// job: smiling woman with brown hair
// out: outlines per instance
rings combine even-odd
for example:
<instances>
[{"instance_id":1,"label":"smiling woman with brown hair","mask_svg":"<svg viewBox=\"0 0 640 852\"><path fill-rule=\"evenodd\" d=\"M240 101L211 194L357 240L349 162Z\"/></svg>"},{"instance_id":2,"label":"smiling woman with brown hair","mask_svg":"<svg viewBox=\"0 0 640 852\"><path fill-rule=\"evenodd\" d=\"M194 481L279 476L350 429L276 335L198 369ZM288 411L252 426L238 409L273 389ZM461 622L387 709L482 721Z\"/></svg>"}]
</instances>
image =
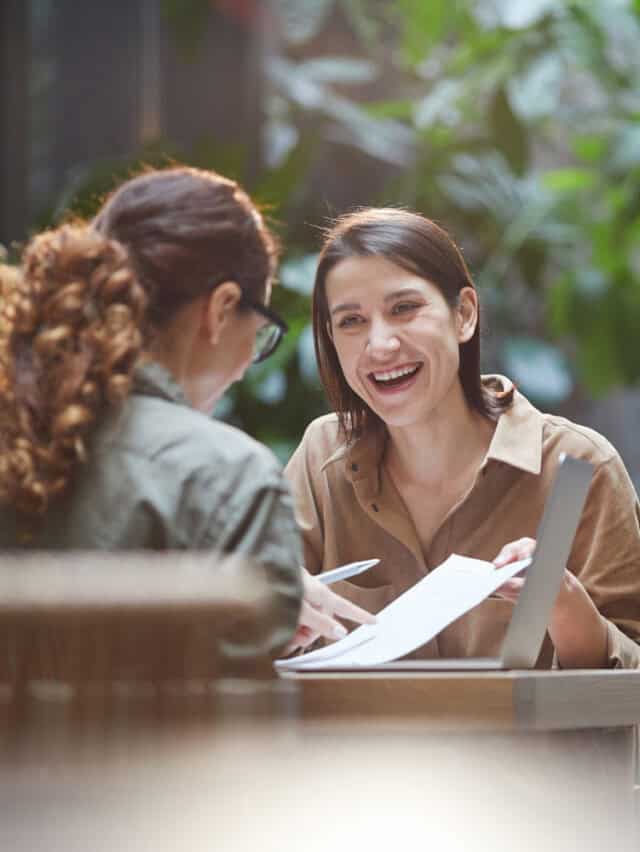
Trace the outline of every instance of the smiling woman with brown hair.
<instances>
[{"instance_id":1,"label":"smiling woman with brown hair","mask_svg":"<svg viewBox=\"0 0 640 852\"><path fill-rule=\"evenodd\" d=\"M314 573L366 556L382 557L380 564L354 581L335 586L347 597L377 612L454 552L501 563L528 556L561 453L588 459L595 467L594 478L538 664L545 666L556 660L563 667L640 666L640 513L635 492L618 454L604 438L593 431L536 410L504 376L480 376L479 297L461 253L444 230L421 215L398 209L366 209L342 217L327 235L318 266L313 299L313 325L320 376L335 412L312 423L287 468L304 537L306 567ZM425 657L497 656L522 580L516 578L421 649Z\"/></svg>"}]
</instances>

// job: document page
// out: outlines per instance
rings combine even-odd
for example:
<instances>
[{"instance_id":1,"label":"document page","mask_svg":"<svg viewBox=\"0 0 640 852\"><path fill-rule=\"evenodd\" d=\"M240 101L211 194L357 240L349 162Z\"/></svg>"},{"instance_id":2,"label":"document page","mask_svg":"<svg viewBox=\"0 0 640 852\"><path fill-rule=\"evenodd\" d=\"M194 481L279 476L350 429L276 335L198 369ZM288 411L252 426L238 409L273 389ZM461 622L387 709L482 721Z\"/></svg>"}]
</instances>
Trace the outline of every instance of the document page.
<instances>
[{"instance_id":1,"label":"document page","mask_svg":"<svg viewBox=\"0 0 640 852\"><path fill-rule=\"evenodd\" d=\"M327 664L353 667L370 666L393 661L406 655L423 645L451 623L480 603L508 579L528 566L531 560L527 559L496 569L492 563L453 554L448 559L377 614L377 624L362 625L340 640L330 645L297 657L275 661L276 667L283 670L305 670L320 669Z\"/></svg>"}]
</instances>

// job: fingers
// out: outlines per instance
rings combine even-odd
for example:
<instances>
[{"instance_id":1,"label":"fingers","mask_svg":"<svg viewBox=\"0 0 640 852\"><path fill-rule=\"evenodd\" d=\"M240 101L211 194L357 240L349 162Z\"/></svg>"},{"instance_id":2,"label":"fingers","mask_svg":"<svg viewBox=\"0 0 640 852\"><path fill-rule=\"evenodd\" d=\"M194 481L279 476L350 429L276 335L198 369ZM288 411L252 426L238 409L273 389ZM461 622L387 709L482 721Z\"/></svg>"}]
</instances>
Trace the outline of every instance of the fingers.
<instances>
[{"instance_id":1,"label":"fingers","mask_svg":"<svg viewBox=\"0 0 640 852\"><path fill-rule=\"evenodd\" d=\"M376 622L376 617L367 611L348 600L333 592L330 592L331 597L328 603L328 607L333 614L361 624L371 624Z\"/></svg>"},{"instance_id":2,"label":"fingers","mask_svg":"<svg viewBox=\"0 0 640 852\"><path fill-rule=\"evenodd\" d=\"M299 625L294 636L291 641L287 644L283 650L282 655L287 656L307 647L317 638L317 634L304 625Z\"/></svg>"},{"instance_id":3,"label":"fingers","mask_svg":"<svg viewBox=\"0 0 640 852\"><path fill-rule=\"evenodd\" d=\"M506 544L492 562L498 568L502 567L510 563L532 556L536 545L535 538L524 537L515 541Z\"/></svg>"},{"instance_id":4,"label":"fingers","mask_svg":"<svg viewBox=\"0 0 640 852\"><path fill-rule=\"evenodd\" d=\"M316 609L328 615L336 615L360 623L372 623L376 621L375 617L360 607L347 600L320 582L317 578L303 571L304 589L304 601Z\"/></svg>"},{"instance_id":5,"label":"fingers","mask_svg":"<svg viewBox=\"0 0 640 852\"><path fill-rule=\"evenodd\" d=\"M508 580L497 589L495 593L496 594L501 597L512 602L518 601L517 600L524 584L524 579L515 577Z\"/></svg>"},{"instance_id":6,"label":"fingers","mask_svg":"<svg viewBox=\"0 0 640 852\"><path fill-rule=\"evenodd\" d=\"M306 601L303 601L299 618L299 625L308 629L309 633L314 633L315 637L322 636L328 639L337 640L346 637L347 631L345 627L329 615L317 609Z\"/></svg>"},{"instance_id":7,"label":"fingers","mask_svg":"<svg viewBox=\"0 0 640 852\"><path fill-rule=\"evenodd\" d=\"M303 569L304 597L300 612L297 632L287 648L289 652L306 647L320 637L337 641L347 635L347 629L333 616L338 616L362 624L375 623L376 617L332 591L313 576Z\"/></svg>"}]
</instances>

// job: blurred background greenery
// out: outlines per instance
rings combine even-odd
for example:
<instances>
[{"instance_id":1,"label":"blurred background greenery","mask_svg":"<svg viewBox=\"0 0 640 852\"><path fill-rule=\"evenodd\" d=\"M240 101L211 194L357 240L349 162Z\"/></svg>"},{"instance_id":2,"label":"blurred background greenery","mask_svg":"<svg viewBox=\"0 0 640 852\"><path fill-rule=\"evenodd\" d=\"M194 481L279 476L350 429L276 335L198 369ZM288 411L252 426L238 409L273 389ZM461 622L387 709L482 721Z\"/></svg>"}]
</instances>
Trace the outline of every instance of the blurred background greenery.
<instances>
[{"instance_id":1,"label":"blurred background greenery","mask_svg":"<svg viewBox=\"0 0 640 852\"><path fill-rule=\"evenodd\" d=\"M636 482L640 479L639 403L640 347L640 0L219 0L115 0L102 20L98 3L78 5L65 0L8 1L3 45L14 83L3 85L4 121L15 141L4 146L4 216L0 240L8 244L70 213L90 215L106 190L144 164L162 164L176 160L216 169L241 181L265 208L283 240L285 251L274 302L292 328L276 357L254 369L224 400L217 413L270 445L285 461L311 418L326 410L316 371L310 327L310 294L322 227L343 210L362 204L404 205L419 210L447 227L462 247L480 289L485 315L484 368L508 374L536 404L601 428L621 450ZM16 98L21 94L29 109L19 116ZM111 140L112 130L126 126L134 129Z\"/></svg>"}]
</instances>

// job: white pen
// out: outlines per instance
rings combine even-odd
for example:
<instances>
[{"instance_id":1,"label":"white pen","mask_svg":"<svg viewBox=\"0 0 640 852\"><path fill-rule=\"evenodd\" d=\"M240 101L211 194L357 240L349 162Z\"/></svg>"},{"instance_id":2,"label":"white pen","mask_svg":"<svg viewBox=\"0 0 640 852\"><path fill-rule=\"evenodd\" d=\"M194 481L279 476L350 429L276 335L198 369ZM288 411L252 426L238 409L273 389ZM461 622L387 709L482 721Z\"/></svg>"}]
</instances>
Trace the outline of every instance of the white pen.
<instances>
[{"instance_id":1,"label":"white pen","mask_svg":"<svg viewBox=\"0 0 640 852\"><path fill-rule=\"evenodd\" d=\"M327 585L362 573L380 562L380 559L375 558L373 559L359 561L347 564L327 572L317 575L317 579L322 583Z\"/></svg>"}]
</instances>

